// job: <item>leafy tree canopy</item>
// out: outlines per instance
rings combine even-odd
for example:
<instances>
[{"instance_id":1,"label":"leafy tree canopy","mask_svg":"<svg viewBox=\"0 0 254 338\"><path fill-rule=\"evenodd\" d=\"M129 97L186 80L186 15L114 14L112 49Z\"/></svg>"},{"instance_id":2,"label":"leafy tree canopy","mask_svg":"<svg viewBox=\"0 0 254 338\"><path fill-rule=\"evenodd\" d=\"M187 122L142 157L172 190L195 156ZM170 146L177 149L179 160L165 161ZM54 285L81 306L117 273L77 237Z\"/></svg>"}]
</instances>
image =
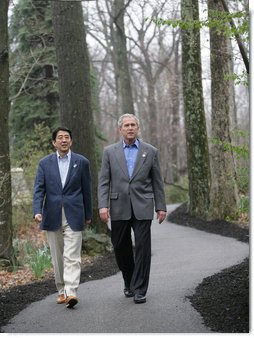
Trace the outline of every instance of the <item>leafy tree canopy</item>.
<instances>
[{"instance_id":1,"label":"leafy tree canopy","mask_svg":"<svg viewBox=\"0 0 254 338\"><path fill-rule=\"evenodd\" d=\"M9 30L11 50L10 59L10 87L11 103L10 124L12 147L17 158L22 157L22 153L18 152L24 147L28 135L33 133L35 124L44 123L51 129L55 127L59 120L59 105L57 77L57 70L55 56L54 42L50 1L20 0L14 9L11 17Z\"/></svg>"}]
</instances>

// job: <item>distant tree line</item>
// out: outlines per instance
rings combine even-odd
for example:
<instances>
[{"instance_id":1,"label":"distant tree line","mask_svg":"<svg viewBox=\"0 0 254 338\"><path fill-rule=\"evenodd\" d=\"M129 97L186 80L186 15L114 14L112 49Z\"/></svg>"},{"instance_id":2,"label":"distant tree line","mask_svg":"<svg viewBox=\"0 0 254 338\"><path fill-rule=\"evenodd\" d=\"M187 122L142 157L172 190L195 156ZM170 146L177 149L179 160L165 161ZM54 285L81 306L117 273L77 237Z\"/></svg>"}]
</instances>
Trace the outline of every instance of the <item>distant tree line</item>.
<instances>
[{"instance_id":1,"label":"distant tree line","mask_svg":"<svg viewBox=\"0 0 254 338\"><path fill-rule=\"evenodd\" d=\"M141 137L160 149L162 169L165 183L176 184L182 176L187 174L189 183L189 213L200 218L213 219L237 218L240 187L238 180L239 167L248 163L248 156L243 163L236 154L236 149L243 149L242 137L236 137L235 130L248 130L248 108L246 83L248 86L248 1L237 1L225 8L225 1L206 0L205 4L207 9L206 24L200 18L200 6L198 0L165 1L111 0L79 2L39 0L19 0L12 9L9 26L7 30L8 0L2 0L1 7L0 74L1 78L0 97L2 105L0 120L4 140L0 148L2 177L8 178L1 181L1 197L5 202L0 205L1 224L3 231L0 243L11 250L1 250L0 257L8 259L12 256L11 243L11 230L10 163L9 152L13 163L26 167L30 164L33 152L41 154L51 151L50 143L35 135L44 131L49 142L51 132L58 124L67 124L74 132L74 150L86 155L91 161L93 178L94 214L94 228L99 232L106 232L105 228L98 219L97 210L96 191L102 146L118 139L117 120L120 115L127 112L135 113L141 119ZM204 96L204 67L202 63L201 28L207 29L206 36L209 40L209 63L205 66L209 79L211 94ZM239 68L247 67L241 74L236 72ZM26 147L30 139L34 147ZM237 39L238 45L232 43L233 38ZM242 81L245 75L245 86L241 85ZM236 52L241 44L243 50ZM9 121L9 139L7 125ZM235 84L238 80L239 88Z\"/></svg>"}]
</instances>

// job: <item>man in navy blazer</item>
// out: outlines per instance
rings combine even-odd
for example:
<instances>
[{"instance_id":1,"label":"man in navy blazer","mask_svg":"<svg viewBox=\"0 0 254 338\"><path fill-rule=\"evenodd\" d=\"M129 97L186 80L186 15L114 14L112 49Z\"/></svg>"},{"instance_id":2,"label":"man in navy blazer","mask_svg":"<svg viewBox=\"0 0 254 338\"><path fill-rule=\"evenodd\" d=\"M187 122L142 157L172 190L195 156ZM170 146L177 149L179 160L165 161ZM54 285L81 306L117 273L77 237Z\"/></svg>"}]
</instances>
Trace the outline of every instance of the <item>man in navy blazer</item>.
<instances>
[{"instance_id":1,"label":"man in navy blazer","mask_svg":"<svg viewBox=\"0 0 254 338\"><path fill-rule=\"evenodd\" d=\"M71 308L78 303L77 294L77 290L80 283L82 232L86 224L91 223L92 211L91 182L90 165L88 159L81 155L75 153L70 150L72 143L72 134L70 130L64 127L60 127L52 133L52 143L57 152L40 159L34 185L33 212L35 221L40 224L40 228L47 231L47 237L50 248L54 270L56 286L59 294L57 300L58 304L65 303L67 308Z\"/></svg>"}]
</instances>

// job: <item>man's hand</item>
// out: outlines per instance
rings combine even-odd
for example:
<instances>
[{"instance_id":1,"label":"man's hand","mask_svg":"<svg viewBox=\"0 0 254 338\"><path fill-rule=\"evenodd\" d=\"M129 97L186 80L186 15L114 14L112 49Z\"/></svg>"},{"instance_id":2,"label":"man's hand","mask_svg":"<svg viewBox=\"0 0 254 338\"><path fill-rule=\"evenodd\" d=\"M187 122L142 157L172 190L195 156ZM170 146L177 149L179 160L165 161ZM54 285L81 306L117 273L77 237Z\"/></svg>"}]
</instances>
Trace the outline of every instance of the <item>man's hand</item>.
<instances>
[{"instance_id":1,"label":"man's hand","mask_svg":"<svg viewBox=\"0 0 254 338\"><path fill-rule=\"evenodd\" d=\"M102 222L107 223L110 217L109 210L108 208L101 208L100 210L99 208L99 213L101 221L104 221Z\"/></svg>"},{"instance_id":2,"label":"man's hand","mask_svg":"<svg viewBox=\"0 0 254 338\"><path fill-rule=\"evenodd\" d=\"M85 224L88 225L92 224L91 223L91 219L87 219L89 220L85 220Z\"/></svg>"},{"instance_id":3,"label":"man's hand","mask_svg":"<svg viewBox=\"0 0 254 338\"><path fill-rule=\"evenodd\" d=\"M164 220L166 217L166 212L164 211L159 210L158 212L157 210L157 219L159 222L160 225Z\"/></svg>"},{"instance_id":4,"label":"man's hand","mask_svg":"<svg viewBox=\"0 0 254 338\"><path fill-rule=\"evenodd\" d=\"M42 215L40 214L36 214L34 217L34 219L37 224L41 223L42 219Z\"/></svg>"}]
</instances>

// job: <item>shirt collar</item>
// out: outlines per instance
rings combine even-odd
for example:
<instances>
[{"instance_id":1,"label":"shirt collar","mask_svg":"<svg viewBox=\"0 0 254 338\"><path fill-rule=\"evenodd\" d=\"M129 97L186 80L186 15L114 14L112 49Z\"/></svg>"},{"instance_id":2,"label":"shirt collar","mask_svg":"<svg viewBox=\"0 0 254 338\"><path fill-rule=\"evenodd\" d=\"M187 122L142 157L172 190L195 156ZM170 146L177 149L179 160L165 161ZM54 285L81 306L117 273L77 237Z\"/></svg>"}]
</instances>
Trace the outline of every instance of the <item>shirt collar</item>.
<instances>
[{"instance_id":1,"label":"shirt collar","mask_svg":"<svg viewBox=\"0 0 254 338\"><path fill-rule=\"evenodd\" d=\"M59 159L66 159L67 158L69 160L71 156L71 150L69 150L67 154L65 156L61 157L58 151L56 151L57 157Z\"/></svg>"},{"instance_id":2,"label":"shirt collar","mask_svg":"<svg viewBox=\"0 0 254 338\"><path fill-rule=\"evenodd\" d=\"M139 141L137 138L134 143L133 142L132 146L137 146L135 147L139 148ZM123 148L125 148L129 146L128 143L127 145L123 139Z\"/></svg>"}]
</instances>

